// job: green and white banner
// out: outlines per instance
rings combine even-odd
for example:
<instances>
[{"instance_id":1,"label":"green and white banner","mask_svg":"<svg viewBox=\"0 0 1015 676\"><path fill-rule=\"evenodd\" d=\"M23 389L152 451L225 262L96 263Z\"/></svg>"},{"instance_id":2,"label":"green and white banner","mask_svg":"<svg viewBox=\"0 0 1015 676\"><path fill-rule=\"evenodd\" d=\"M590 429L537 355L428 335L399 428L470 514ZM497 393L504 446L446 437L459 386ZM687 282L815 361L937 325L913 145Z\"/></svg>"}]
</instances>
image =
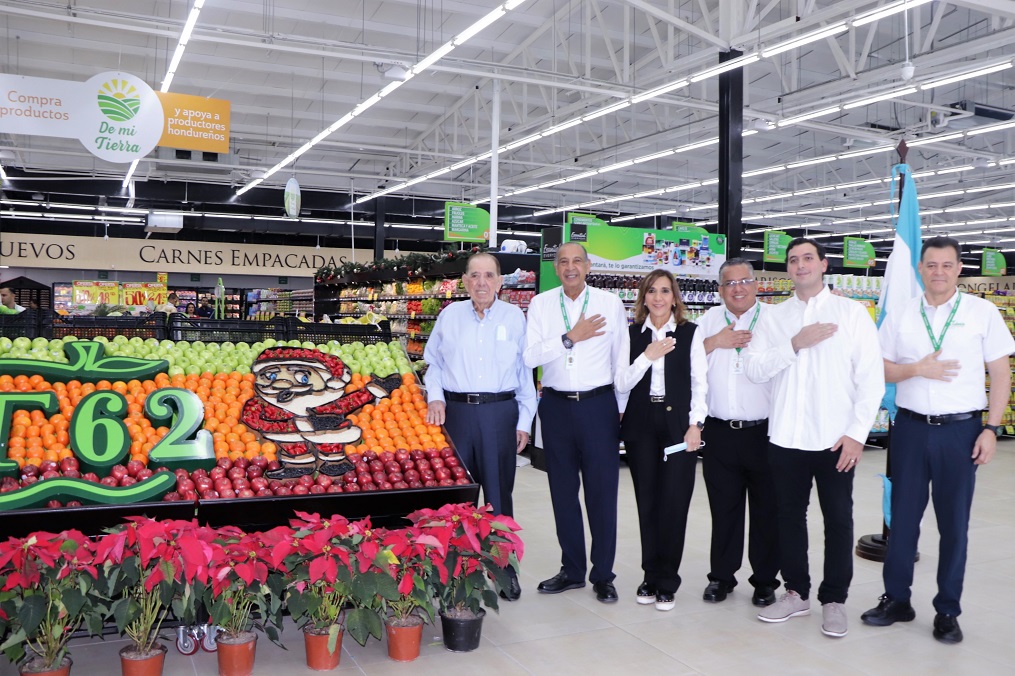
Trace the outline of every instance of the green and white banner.
<instances>
[{"instance_id":1,"label":"green and white banner","mask_svg":"<svg viewBox=\"0 0 1015 676\"><path fill-rule=\"evenodd\" d=\"M999 250L984 248L982 252L981 274L984 276L993 277L1004 276L1006 273L1006 261L1004 256Z\"/></svg>"},{"instance_id":2,"label":"green and white banner","mask_svg":"<svg viewBox=\"0 0 1015 676\"><path fill-rule=\"evenodd\" d=\"M490 217L488 212L484 209L464 203L445 202L444 241L488 242L490 235Z\"/></svg>"},{"instance_id":3,"label":"green and white banner","mask_svg":"<svg viewBox=\"0 0 1015 676\"><path fill-rule=\"evenodd\" d=\"M843 266L849 268L869 268L874 267L876 260L876 255L873 247L866 239L855 237L845 237L843 241L843 251L844 259Z\"/></svg>"},{"instance_id":4,"label":"green and white banner","mask_svg":"<svg viewBox=\"0 0 1015 676\"><path fill-rule=\"evenodd\" d=\"M592 214L588 214L575 212L568 213L566 222L573 226L578 225L587 227L590 226L608 226L607 222L600 219Z\"/></svg>"},{"instance_id":5,"label":"green and white banner","mask_svg":"<svg viewBox=\"0 0 1015 676\"><path fill-rule=\"evenodd\" d=\"M771 230L764 233L763 254L763 262L768 263L785 263L787 247L792 238L784 232L780 231Z\"/></svg>"}]
</instances>

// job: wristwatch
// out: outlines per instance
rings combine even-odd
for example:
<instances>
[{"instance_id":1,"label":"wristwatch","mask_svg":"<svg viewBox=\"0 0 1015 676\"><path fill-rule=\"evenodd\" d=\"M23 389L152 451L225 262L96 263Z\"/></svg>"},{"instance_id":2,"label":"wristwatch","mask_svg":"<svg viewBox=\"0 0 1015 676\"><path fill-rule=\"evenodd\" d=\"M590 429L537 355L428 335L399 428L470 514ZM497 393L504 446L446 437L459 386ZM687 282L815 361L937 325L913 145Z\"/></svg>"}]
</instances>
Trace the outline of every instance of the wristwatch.
<instances>
[{"instance_id":1,"label":"wristwatch","mask_svg":"<svg viewBox=\"0 0 1015 676\"><path fill-rule=\"evenodd\" d=\"M704 422L700 421L698 422L695 423L695 424L699 430L703 430L704 426Z\"/></svg>"},{"instance_id":2,"label":"wristwatch","mask_svg":"<svg viewBox=\"0 0 1015 676\"><path fill-rule=\"evenodd\" d=\"M564 346L567 350L571 350L574 346L574 342L568 337L567 333L564 333L561 338L562 342Z\"/></svg>"},{"instance_id":3,"label":"wristwatch","mask_svg":"<svg viewBox=\"0 0 1015 676\"><path fill-rule=\"evenodd\" d=\"M1000 436L1001 433L1000 426L988 424L983 425L983 430L988 430L994 433L995 437Z\"/></svg>"}]
</instances>

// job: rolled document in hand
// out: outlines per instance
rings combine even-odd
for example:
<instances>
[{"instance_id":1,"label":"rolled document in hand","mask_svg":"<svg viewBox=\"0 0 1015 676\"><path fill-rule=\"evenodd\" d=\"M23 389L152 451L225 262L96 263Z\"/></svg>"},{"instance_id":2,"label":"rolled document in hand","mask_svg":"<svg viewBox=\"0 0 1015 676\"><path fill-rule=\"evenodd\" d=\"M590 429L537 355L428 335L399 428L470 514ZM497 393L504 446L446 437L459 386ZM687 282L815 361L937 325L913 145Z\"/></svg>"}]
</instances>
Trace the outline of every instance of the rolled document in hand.
<instances>
[{"instance_id":1,"label":"rolled document in hand","mask_svg":"<svg viewBox=\"0 0 1015 676\"><path fill-rule=\"evenodd\" d=\"M677 444L669 446L664 448L664 461L666 461L669 455L682 451L686 451L688 447L686 442L682 442Z\"/></svg>"}]
</instances>

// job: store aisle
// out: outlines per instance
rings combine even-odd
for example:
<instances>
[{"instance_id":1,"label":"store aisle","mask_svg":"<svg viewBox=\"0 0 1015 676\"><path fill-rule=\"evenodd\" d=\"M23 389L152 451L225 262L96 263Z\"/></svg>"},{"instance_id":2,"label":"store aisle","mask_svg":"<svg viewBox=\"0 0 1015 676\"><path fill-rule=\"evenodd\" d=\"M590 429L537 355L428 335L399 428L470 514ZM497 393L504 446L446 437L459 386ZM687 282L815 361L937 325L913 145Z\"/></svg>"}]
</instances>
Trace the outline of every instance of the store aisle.
<instances>
[{"instance_id":1,"label":"store aisle","mask_svg":"<svg viewBox=\"0 0 1015 676\"><path fill-rule=\"evenodd\" d=\"M820 608L815 605L810 616L773 626L756 621L745 574L738 589L723 603L711 606L700 599L706 583L710 520L700 470L693 500L682 574L685 583L676 595L677 607L666 614L635 603L634 591L641 580L633 492L626 468L622 469L620 503L621 530L616 571L620 603L606 605L596 602L590 586L551 597L534 592L538 581L557 573L559 563L545 474L529 466L518 469L515 503L526 544L522 599L486 616L481 649L469 654L452 654L442 649L438 627L425 630L422 657L408 665L388 661L383 642L372 641L364 648L346 639L340 672L375 675L428 673L519 674L752 674L999 674L1010 674L1015 655L1011 634L1015 615L1015 440L1002 441L996 460L979 471L973 515L962 624L966 640L959 646L944 646L931 638L937 535L933 517L925 518L913 598L916 621L879 629L861 625L859 614L875 605L881 590L880 565L855 558L855 575L848 602L849 636L833 640L820 634ZM885 451L868 448L859 469L854 491L856 536L881 530L881 484L877 474L885 469ZM320 673L305 669L300 634L291 626L284 631L291 650L285 651L260 638L255 673L274 676ZM75 642L73 673L83 676L118 673L117 654L122 641ZM185 657L170 649L165 676L217 674L215 656L205 653ZM821 570L821 526L812 517L811 574ZM5 661L0 676L16 673Z\"/></svg>"}]
</instances>

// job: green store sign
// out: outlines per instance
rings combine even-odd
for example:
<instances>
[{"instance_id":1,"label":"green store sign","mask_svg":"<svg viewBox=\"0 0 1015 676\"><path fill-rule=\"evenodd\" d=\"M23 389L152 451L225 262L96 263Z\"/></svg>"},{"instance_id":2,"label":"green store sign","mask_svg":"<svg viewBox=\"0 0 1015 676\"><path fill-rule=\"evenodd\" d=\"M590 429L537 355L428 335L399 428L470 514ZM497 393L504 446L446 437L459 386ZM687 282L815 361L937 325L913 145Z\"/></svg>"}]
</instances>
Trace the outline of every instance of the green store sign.
<instances>
[{"instance_id":1,"label":"green store sign","mask_svg":"<svg viewBox=\"0 0 1015 676\"><path fill-rule=\"evenodd\" d=\"M490 216L487 210L464 203L445 202L444 241L481 242L488 242L490 237Z\"/></svg>"},{"instance_id":2,"label":"green store sign","mask_svg":"<svg viewBox=\"0 0 1015 676\"><path fill-rule=\"evenodd\" d=\"M843 251L844 259L843 266L849 268L869 268L874 267L876 260L876 255L873 246L866 240L856 237L845 237L843 241Z\"/></svg>"},{"instance_id":3,"label":"green store sign","mask_svg":"<svg viewBox=\"0 0 1015 676\"><path fill-rule=\"evenodd\" d=\"M999 250L984 248L982 252L981 273L984 276L1004 276L1006 273L1006 261L1004 256Z\"/></svg>"},{"instance_id":4,"label":"green store sign","mask_svg":"<svg viewBox=\"0 0 1015 676\"><path fill-rule=\"evenodd\" d=\"M771 230L764 233L763 250L763 262L768 263L785 263L788 245L792 241L792 237L781 231Z\"/></svg>"}]
</instances>

